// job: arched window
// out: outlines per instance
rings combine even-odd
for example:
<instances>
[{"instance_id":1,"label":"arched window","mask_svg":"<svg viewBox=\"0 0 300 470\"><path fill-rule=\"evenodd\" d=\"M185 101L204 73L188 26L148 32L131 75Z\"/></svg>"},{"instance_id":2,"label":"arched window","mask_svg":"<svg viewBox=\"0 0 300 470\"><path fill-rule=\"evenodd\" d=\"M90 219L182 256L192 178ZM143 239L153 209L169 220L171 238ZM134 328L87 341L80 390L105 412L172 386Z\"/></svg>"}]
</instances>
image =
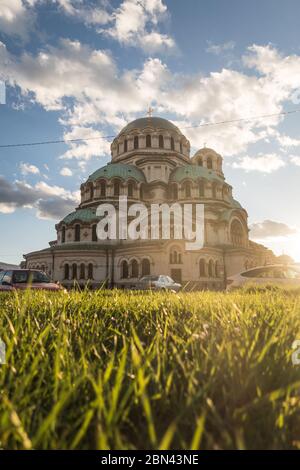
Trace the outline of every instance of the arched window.
<instances>
[{"instance_id":1,"label":"arched window","mask_svg":"<svg viewBox=\"0 0 300 470\"><path fill-rule=\"evenodd\" d=\"M177 200L178 200L178 186L175 184L173 184L171 190L171 195L172 199Z\"/></svg>"},{"instance_id":2,"label":"arched window","mask_svg":"<svg viewBox=\"0 0 300 470\"><path fill-rule=\"evenodd\" d=\"M94 187L92 182L89 186L90 188L90 199L93 199L94 195Z\"/></svg>"},{"instance_id":3,"label":"arched window","mask_svg":"<svg viewBox=\"0 0 300 470\"><path fill-rule=\"evenodd\" d=\"M81 225L77 224L75 226L75 237L74 237L76 242L79 242L80 240L80 226Z\"/></svg>"},{"instance_id":4,"label":"arched window","mask_svg":"<svg viewBox=\"0 0 300 470\"><path fill-rule=\"evenodd\" d=\"M100 195L101 197L105 197L106 195L106 184L105 182L101 182L100 187Z\"/></svg>"},{"instance_id":5,"label":"arched window","mask_svg":"<svg viewBox=\"0 0 300 470\"><path fill-rule=\"evenodd\" d=\"M85 279L85 267L84 263L81 263L80 268L80 279Z\"/></svg>"},{"instance_id":6,"label":"arched window","mask_svg":"<svg viewBox=\"0 0 300 470\"><path fill-rule=\"evenodd\" d=\"M181 141L180 143L180 152L182 155L183 151L183 145Z\"/></svg>"},{"instance_id":7,"label":"arched window","mask_svg":"<svg viewBox=\"0 0 300 470\"><path fill-rule=\"evenodd\" d=\"M67 280L69 279L69 270L70 272L69 268L69 264L65 264L64 267L64 279Z\"/></svg>"},{"instance_id":8,"label":"arched window","mask_svg":"<svg viewBox=\"0 0 300 470\"><path fill-rule=\"evenodd\" d=\"M147 135L146 138L146 147L149 147L147 148L151 147L151 135Z\"/></svg>"},{"instance_id":9,"label":"arched window","mask_svg":"<svg viewBox=\"0 0 300 470\"><path fill-rule=\"evenodd\" d=\"M178 250L173 250L170 254L170 264L181 264L182 262L182 254L177 251Z\"/></svg>"},{"instance_id":10,"label":"arched window","mask_svg":"<svg viewBox=\"0 0 300 470\"><path fill-rule=\"evenodd\" d=\"M124 141L124 152L125 154L128 150L128 143L126 138Z\"/></svg>"},{"instance_id":11,"label":"arched window","mask_svg":"<svg viewBox=\"0 0 300 470\"><path fill-rule=\"evenodd\" d=\"M203 166L203 162L202 158L199 158L198 161L198 166L202 167Z\"/></svg>"},{"instance_id":12,"label":"arched window","mask_svg":"<svg viewBox=\"0 0 300 470\"><path fill-rule=\"evenodd\" d=\"M230 229L231 235L231 241L234 246L243 246L244 244L244 232L243 228L241 224L238 220L234 220L231 225L231 231Z\"/></svg>"},{"instance_id":13,"label":"arched window","mask_svg":"<svg viewBox=\"0 0 300 470\"><path fill-rule=\"evenodd\" d=\"M191 196L191 184L188 182L187 181L184 185L184 194L185 198L190 198Z\"/></svg>"},{"instance_id":14,"label":"arched window","mask_svg":"<svg viewBox=\"0 0 300 470\"><path fill-rule=\"evenodd\" d=\"M90 263L88 265L88 278L89 280L93 280L93 265L94 264Z\"/></svg>"},{"instance_id":15,"label":"arched window","mask_svg":"<svg viewBox=\"0 0 300 470\"><path fill-rule=\"evenodd\" d=\"M172 136L170 140L171 146L171 150L174 151L175 150L175 146L174 139Z\"/></svg>"},{"instance_id":16,"label":"arched window","mask_svg":"<svg viewBox=\"0 0 300 470\"><path fill-rule=\"evenodd\" d=\"M72 279L75 280L77 279L77 265L75 262L72 266Z\"/></svg>"},{"instance_id":17,"label":"arched window","mask_svg":"<svg viewBox=\"0 0 300 470\"><path fill-rule=\"evenodd\" d=\"M128 197L133 197L133 183L129 183L128 186Z\"/></svg>"},{"instance_id":18,"label":"arched window","mask_svg":"<svg viewBox=\"0 0 300 470\"><path fill-rule=\"evenodd\" d=\"M92 240L93 242L97 242L98 241L97 232L97 224L94 224L92 227Z\"/></svg>"},{"instance_id":19,"label":"arched window","mask_svg":"<svg viewBox=\"0 0 300 470\"><path fill-rule=\"evenodd\" d=\"M143 276L150 275L150 261L147 259L143 259L142 262L142 271L141 275Z\"/></svg>"},{"instance_id":20,"label":"arched window","mask_svg":"<svg viewBox=\"0 0 300 470\"><path fill-rule=\"evenodd\" d=\"M134 149L138 149L139 147L139 138L140 137L136 136L134 138Z\"/></svg>"},{"instance_id":21,"label":"arched window","mask_svg":"<svg viewBox=\"0 0 300 470\"><path fill-rule=\"evenodd\" d=\"M159 148L164 148L164 139L162 135L159 135Z\"/></svg>"},{"instance_id":22,"label":"arched window","mask_svg":"<svg viewBox=\"0 0 300 470\"><path fill-rule=\"evenodd\" d=\"M119 196L120 194L120 184L117 180L115 183L114 181L114 196Z\"/></svg>"},{"instance_id":23,"label":"arched window","mask_svg":"<svg viewBox=\"0 0 300 470\"><path fill-rule=\"evenodd\" d=\"M213 167L212 161L211 157L208 157L207 160L207 169L212 169Z\"/></svg>"},{"instance_id":24,"label":"arched window","mask_svg":"<svg viewBox=\"0 0 300 470\"><path fill-rule=\"evenodd\" d=\"M61 239L62 243L66 243L65 242L66 229L64 225L62 228L62 232Z\"/></svg>"},{"instance_id":25,"label":"arched window","mask_svg":"<svg viewBox=\"0 0 300 470\"><path fill-rule=\"evenodd\" d=\"M138 278L138 274L139 270L138 268L138 264L137 260L133 259L135 260L132 260L131 265L131 277L134 278Z\"/></svg>"},{"instance_id":26,"label":"arched window","mask_svg":"<svg viewBox=\"0 0 300 470\"><path fill-rule=\"evenodd\" d=\"M205 193L205 188L204 183L205 182L201 181L199 183L199 195L200 199L202 197L204 197Z\"/></svg>"},{"instance_id":27,"label":"arched window","mask_svg":"<svg viewBox=\"0 0 300 470\"><path fill-rule=\"evenodd\" d=\"M208 266L208 275L209 277L213 277L214 273L214 264L213 260L210 260Z\"/></svg>"},{"instance_id":28,"label":"arched window","mask_svg":"<svg viewBox=\"0 0 300 470\"><path fill-rule=\"evenodd\" d=\"M123 279L127 279L129 275L129 272L128 265L127 261L124 260L121 264L121 278Z\"/></svg>"},{"instance_id":29,"label":"arched window","mask_svg":"<svg viewBox=\"0 0 300 470\"><path fill-rule=\"evenodd\" d=\"M201 259L199 265L200 277L206 277L205 261L204 259Z\"/></svg>"},{"instance_id":30,"label":"arched window","mask_svg":"<svg viewBox=\"0 0 300 470\"><path fill-rule=\"evenodd\" d=\"M216 278L220 277L220 266L218 261L216 261L215 266L215 277L218 277Z\"/></svg>"}]
</instances>

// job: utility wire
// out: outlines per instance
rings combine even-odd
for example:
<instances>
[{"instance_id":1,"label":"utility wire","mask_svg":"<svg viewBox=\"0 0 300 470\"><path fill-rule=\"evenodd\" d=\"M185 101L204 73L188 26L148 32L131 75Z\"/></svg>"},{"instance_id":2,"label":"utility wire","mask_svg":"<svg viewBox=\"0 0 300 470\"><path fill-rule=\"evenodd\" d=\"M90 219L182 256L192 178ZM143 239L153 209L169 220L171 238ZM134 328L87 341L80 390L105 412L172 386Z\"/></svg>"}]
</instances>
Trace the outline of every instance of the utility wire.
<instances>
[{"instance_id":1,"label":"utility wire","mask_svg":"<svg viewBox=\"0 0 300 470\"><path fill-rule=\"evenodd\" d=\"M261 115L237 119L220 121L211 123L210 122L204 123L197 125L185 127L180 128L183 130L186 129L192 129L204 127L215 126L225 124L231 124L235 123L251 121L261 119L265 119L273 117L295 114L300 112L300 109L295 109L297 110L286 111L278 113ZM54 144L78 142L83 142L92 140L111 139L115 138L117 135L108 135L106 136L83 138L72 139L54 140L44 141L24 143L12 144L8 144L0 145L0 149L3 148L14 148L19 147L34 146Z\"/></svg>"}]
</instances>

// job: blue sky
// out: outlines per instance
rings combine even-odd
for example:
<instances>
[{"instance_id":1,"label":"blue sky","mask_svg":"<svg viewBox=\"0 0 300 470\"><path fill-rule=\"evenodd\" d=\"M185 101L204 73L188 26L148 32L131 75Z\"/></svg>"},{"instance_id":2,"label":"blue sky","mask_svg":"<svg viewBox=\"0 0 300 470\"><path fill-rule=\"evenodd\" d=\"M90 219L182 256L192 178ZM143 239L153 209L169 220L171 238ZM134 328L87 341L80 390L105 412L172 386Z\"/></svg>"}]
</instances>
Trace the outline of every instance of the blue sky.
<instances>
[{"instance_id":1,"label":"blue sky","mask_svg":"<svg viewBox=\"0 0 300 470\"><path fill-rule=\"evenodd\" d=\"M127 122L145 114L150 104L157 115L168 118L180 126L191 142L193 153L205 143L223 155L226 179L233 185L235 196L248 211L252 238L271 247L279 254L285 252L300 260L300 224L298 214L300 163L299 113L218 126L183 129L205 123L293 111L300 108L300 54L299 31L300 3L295 0L236 1L160 0L87 1L81 0L0 0L0 79L6 83L6 104L0 104L0 144L93 137L99 138L76 144L62 144L0 149L0 261L20 262L23 253L44 247L55 238L55 223L77 205L79 185L89 174L110 160L108 135L115 135Z\"/></svg>"}]
</instances>

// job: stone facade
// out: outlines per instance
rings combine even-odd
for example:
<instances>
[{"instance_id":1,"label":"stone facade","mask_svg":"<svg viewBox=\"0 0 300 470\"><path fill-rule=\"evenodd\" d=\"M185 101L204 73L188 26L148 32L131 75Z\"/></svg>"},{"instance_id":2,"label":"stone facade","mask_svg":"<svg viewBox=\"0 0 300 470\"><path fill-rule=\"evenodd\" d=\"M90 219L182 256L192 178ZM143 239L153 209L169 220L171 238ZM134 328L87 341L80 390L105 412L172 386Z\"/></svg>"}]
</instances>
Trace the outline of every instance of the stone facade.
<instances>
[{"instance_id":1,"label":"stone facade","mask_svg":"<svg viewBox=\"0 0 300 470\"><path fill-rule=\"evenodd\" d=\"M123 288L133 286L139 277L146 274L166 274L186 285L188 289L222 289L226 284L226 277L245 269L274 262L275 256L270 250L249 240L248 233L247 212L233 197L232 188L225 180L222 167L223 158L213 150L208 148L201 149L190 159L190 143L177 127L165 119L154 117L140 118L128 124L114 140L111 146L112 161L92 174L81 186L81 202L79 207L56 225L57 240L49 243L49 248L24 255L27 267L43 269L54 279L69 287L75 280L82 285L88 281L94 288L106 284ZM97 239L96 226L99 219L96 215L96 210L100 203L112 203L118 211L119 195L127 195L129 205L140 201L149 207L154 203L203 203L205 208L205 246L199 251L185 251L185 240L117 240L101 241Z\"/></svg>"}]
</instances>

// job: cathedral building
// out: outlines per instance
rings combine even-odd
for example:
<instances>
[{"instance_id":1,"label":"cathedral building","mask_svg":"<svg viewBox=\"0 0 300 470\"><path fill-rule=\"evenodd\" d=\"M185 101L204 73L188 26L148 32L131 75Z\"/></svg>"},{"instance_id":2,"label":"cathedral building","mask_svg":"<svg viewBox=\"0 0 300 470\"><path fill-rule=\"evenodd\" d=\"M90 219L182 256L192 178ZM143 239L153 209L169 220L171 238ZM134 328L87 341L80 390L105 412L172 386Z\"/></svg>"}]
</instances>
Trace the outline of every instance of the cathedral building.
<instances>
[{"instance_id":1,"label":"cathedral building","mask_svg":"<svg viewBox=\"0 0 300 470\"><path fill-rule=\"evenodd\" d=\"M190 157L190 144L179 128L169 121L158 117L146 117L135 120L122 129L111 145L111 162L94 172L81 186L81 202L74 212L67 215L56 225L57 239L49 243L49 248L25 254L25 267L42 269L54 279L67 286L72 286L76 280L81 286L88 282L94 289L104 284L113 287L132 288L140 277L149 274L164 274L185 285L187 289L209 289L218 290L225 287L227 277L245 269L274 262L275 256L270 250L249 240L248 217L247 212L233 196L232 188L225 179L222 166L223 158L211 148L203 148ZM127 195L128 206L140 202L150 207L154 203L182 204L191 203L202 203L204 207L204 245L202 249L186 251L185 240L174 239L114 240L99 240L97 236L97 225L99 218L96 213L98 205L109 202L118 210L119 198Z\"/></svg>"}]
</instances>

